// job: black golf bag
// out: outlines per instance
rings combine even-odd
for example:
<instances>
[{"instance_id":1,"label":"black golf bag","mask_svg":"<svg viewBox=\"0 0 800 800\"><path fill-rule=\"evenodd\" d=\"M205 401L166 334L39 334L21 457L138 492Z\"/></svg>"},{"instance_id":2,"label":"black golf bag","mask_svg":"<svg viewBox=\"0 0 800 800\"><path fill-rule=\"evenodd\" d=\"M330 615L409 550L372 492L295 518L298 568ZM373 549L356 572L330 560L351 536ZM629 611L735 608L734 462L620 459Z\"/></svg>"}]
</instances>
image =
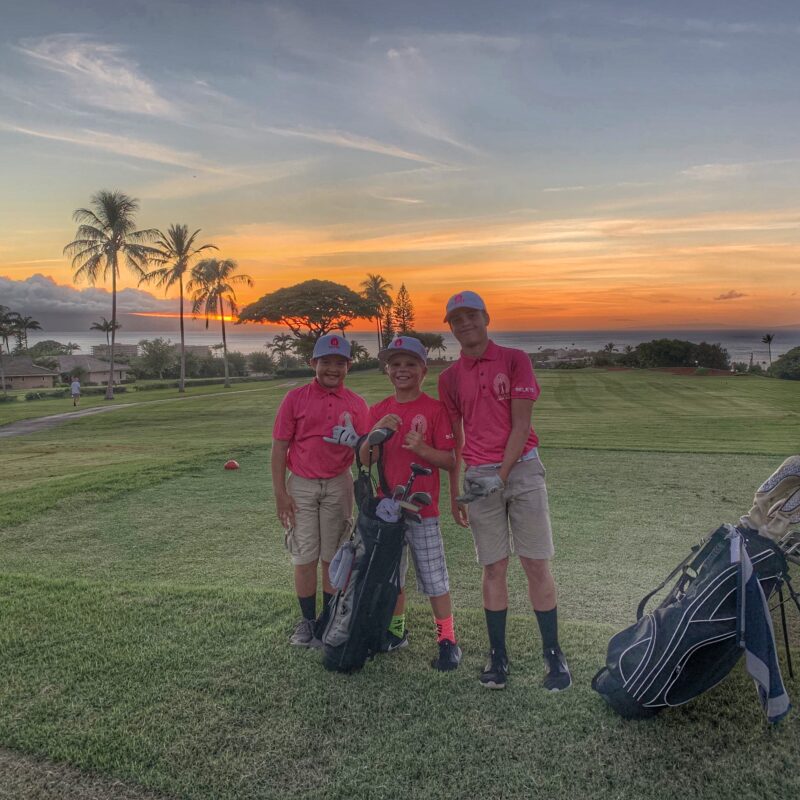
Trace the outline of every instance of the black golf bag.
<instances>
[{"instance_id":1,"label":"black golf bag","mask_svg":"<svg viewBox=\"0 0 800 800\"><path fill-rule=\"evenodd\" d=\"M352 558L349 574L343 577L343 588L339 589L330 602L329 620L323 634L323 664L329 671L350 672L361 669L368 658L380 651L400 589L400 564L404 544L405 523L402 518L397 522L385 522L374 516L378 499L374 494L371 474L372 460L366 470L358 459L358 446L356 452L358 474L355 483L355 492L358 515L353 537L343 546L349 550L347 562ZM379 445L378 474L385 494L389 494L382 471L382 445Z\"/></svg>"},{"instance_id":2,"label":"black golf bag","mask_svg":"<svg viewBox=\"0 0 800 800\"><path fill-rule=\"evenodd\" d=\"M665 708L684 704L721 682L746 651L748 670L756 680L760 698L770 722L778 720L790 710L777 663L774 637L767 602L786 583L794 601L797 596L788 581L787 561L779 545L754 531L723 525L698 547L652 592L639 603L636 622L613 637L608 646L606 665L593 677L592 686L619 715L632 720L654 716ZM678 574L678 578L666 598L650 613L645 614L646 603Z\"/></svg>"}]
</instances>

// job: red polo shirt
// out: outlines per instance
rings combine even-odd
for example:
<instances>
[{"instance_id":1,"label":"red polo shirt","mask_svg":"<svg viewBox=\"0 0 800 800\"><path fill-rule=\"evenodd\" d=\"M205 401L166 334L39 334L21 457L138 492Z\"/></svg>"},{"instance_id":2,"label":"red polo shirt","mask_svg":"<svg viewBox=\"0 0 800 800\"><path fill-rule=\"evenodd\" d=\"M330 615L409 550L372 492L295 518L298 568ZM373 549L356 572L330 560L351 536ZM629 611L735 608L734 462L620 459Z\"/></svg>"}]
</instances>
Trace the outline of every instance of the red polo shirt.
<instances>
[{"instance_id":1,"label":"red polo shirt","mask_svg":"<svg viewBox=\"0 0 800 800\"><path fill-rule=\"evenodd\" d=\"M443 404L423 392L417 399L406 403L399 403L393 395L369 409L369 427L388 414L396 414L402 421L400 428L384 445L383 466L386 479L390 489L407 483L412 462L431 468L434 472L429 476L417 476L410 491L425 491L430 493L433 501L430 506L423 506L420 511L422 518L439 516L438 502L440 487L439 470L411 451L402 447L406 434L413 430L420 432L426 444L438 450L454 450L455 441L448 413Z\"/></svg>"},{"instance_id":2,"label":"red polo shirt","mask_svg":"<svg viewBox=\"0 0 800 800\"><path fill-rule=\"evenodd\" d=\"M368 408L363 398L343 386L333 390L322 387L315 378L311 383L294 389L287 393L278 410L273 427L273 438L289 442L287 465L292 473L308 479L325 479L335 477L350 468L355 454L351 448L323 441L323 437L329 437L335 425L344 424L344 413L349 413L356 431L360 434L367 432L367 418Z\"/></svg>"},{"instance_id":3,"label":"red polo shirt","mask_svg":"<svg viewBox=\"0 0 800 800\"><path fill-rule=\"evenodd\" d=\"M477 359L461 354L460 359L440 374L438 385L440 399L445 404L454 426L463 418L465 443L462 455L468 466L502 463L505 447L511 432L511 399L536 400L540 393L529 356L518 349L502 347L490 341L486 351ZM538 445L538 439L532 427L523 453Z\"/></svg>"}]
</instances>

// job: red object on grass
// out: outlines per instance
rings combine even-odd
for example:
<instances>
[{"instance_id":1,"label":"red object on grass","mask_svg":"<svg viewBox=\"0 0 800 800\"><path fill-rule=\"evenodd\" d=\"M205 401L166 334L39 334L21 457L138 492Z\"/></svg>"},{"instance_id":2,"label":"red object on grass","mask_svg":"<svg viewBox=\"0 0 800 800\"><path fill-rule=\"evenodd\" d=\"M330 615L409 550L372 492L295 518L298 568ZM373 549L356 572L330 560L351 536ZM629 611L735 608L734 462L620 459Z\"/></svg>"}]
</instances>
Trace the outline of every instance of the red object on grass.
<instances>
[{"instance_id":1,"label":"red object on grass","mask_svg":"<svg viewBox=\"0 0 800 800\"><path fill-rule=\"evenodd\" d=\"M228 460L224 465L224 469L229 470L234 470L239 469L240 466L238 462L234 460Z\"/></svg>"}]
</instances>

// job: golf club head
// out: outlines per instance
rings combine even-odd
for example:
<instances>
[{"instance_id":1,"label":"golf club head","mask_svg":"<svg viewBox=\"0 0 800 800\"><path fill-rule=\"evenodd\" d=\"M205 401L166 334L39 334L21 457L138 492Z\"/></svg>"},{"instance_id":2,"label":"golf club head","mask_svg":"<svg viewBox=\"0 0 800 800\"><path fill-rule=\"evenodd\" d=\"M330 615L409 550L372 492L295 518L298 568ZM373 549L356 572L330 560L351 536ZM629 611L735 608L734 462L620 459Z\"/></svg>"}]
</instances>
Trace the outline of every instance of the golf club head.
<instances>
[{"instance_id":1,"label":"golf club head","mask_svg":"<svg viewBox=\"0 0 800 800\"><path fill-rule=\"evenodd\" d=\"M398 502L399 507L407 511L415 513L419 512L420 506L408 500L402 500Z\"/></svg>"},{"instance_id":2,"label":"golf club head","mask_svg":"<svg viewBox=\"0 0 800 800\"><path fill-rule=\"evenodd\" d=\"M418 492L414 492L408 499L409 502L417 505L418 506L428 506L432 504L432 497L429 492L420 491Z\"/></svg>"},{"instance_id":3,"label":"golf club head","mask_svg":"<svg viewBox=\"0 0 800 800\"><path fill-rule=\"evenodd\" d=\"M415 522L419 524L422 522L422 517L418 513L405 509L404 509L402 513L404 518Z\"/></svg>"},{"instance_id":4,"label":"golf club head","mask_svg":"<svg viewBox=\"0 0 800 800\"><path fill-rule=\"evenodd\" d=\"M367 441L370 446L379 445L388 440L395 432L389 428L378 428L373 430L368 434Z\"/></svg>"},{"instance_id":5,"label":"golf club head","mask_svg":"<svg viewBox=\"0 0 800 800\"><path fill-rule=\"evenodd\" d=\"M413 463L410 466L412 472L415 476L424 475L432 475L432 469Z\"/></svg>"},{"instance_id":6,"label":"golf club head","mask_svg":"<svg viewBox=\"0 0 800 800\"><path fill-rule=\"evenodd\" d=\"M786 558L792 563L800 565L800 530L796 530L788 533L780 540L779 544Z\"/></svg>"},{"instance_id":7,"label":"golf club head","mask_svg":"<svg viewBox=\"0 0 800 800\"><path fill-rule=\"evenodd\" d=\"M398 500L402 499L405 493L405 486L401 485L397 485L394 489L391 495L393 500Z\"/></svg>"}]
</instances>

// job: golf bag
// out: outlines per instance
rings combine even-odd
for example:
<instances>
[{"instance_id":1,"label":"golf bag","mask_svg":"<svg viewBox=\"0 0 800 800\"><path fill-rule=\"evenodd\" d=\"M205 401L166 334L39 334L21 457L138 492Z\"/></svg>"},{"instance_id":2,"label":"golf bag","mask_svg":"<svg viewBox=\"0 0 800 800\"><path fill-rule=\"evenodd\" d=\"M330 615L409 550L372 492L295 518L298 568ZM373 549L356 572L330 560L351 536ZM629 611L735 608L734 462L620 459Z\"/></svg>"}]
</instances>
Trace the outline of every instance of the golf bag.
<instances>
[{"instance_id":1,"label":"golf bag","mask_svg":"<svg viewBox=\"0 0 800 800\"><path fill-rule=\"evenodd\" d=\"M367 470L360 461L358 445L356 455L358 474L355 483L355 493L358 515L353 537L340 548L338 567L340 574L336 582L341 586L330 602L329 620L322 636L323 646L323 663L326 669L341 672L352 672L362 668L367 659L379 651L384 641L400 589L400 566L404 543L405 523L402 518L397 522L385 522L374 514L379 499L374 495L371 472L372 459ZM383 493L389 495L382 469L382 442L377 462L378 473Z\"/></svg>"},{"instance_id":2,"label":"golf bag","mask_svg":"<svg viewBox=\"0 0 800 800\"><path fill-rule=\"evenodd\" d=\"M767 718L776 723L790 708L779 670L768 600L787 584L795 603L797 596L789 583L787 563L780 545L749 528L723 525L677 566L664 582L639 603L636 623L615 635L608 645L606 664L593 678L592 686L618 714L631 720L652 717L665 708L684 704L721 682L746 651L746 667L755 680ZM646 603L678 575L667 597L652 612L645 614Z\"/></svg>"}]
</instances>

